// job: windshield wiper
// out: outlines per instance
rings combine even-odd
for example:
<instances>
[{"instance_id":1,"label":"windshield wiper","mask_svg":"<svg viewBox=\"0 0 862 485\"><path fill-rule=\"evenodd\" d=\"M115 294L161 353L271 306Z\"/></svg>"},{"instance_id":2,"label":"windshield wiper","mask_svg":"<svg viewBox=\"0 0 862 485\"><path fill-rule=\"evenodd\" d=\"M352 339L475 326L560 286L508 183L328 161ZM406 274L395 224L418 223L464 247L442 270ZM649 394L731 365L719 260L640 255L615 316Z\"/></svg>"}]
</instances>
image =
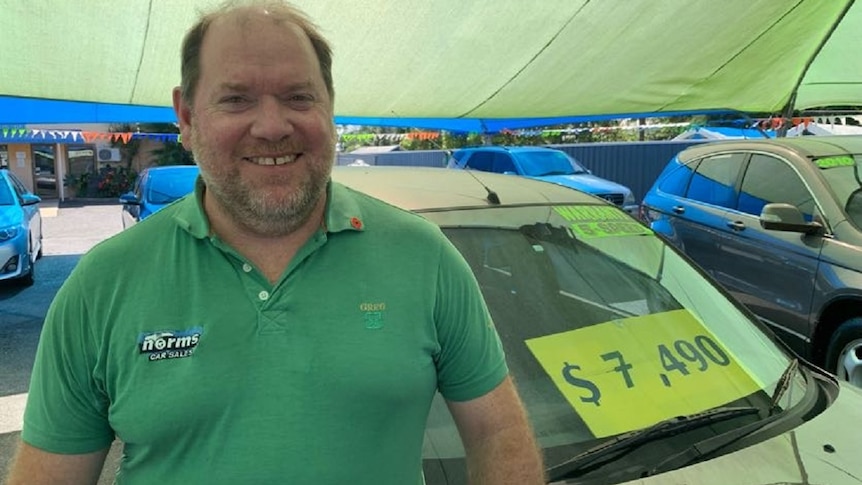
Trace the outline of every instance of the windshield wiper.
<instances>
[{"instance_id":1,"label":"windshield wiper","mask_svg":"<svg viewBox=\"0 0 862 485\"><path fill-rule=\"evenodd\" d=\"M796 373L799 367L799 360L795 357L785 369L777 382L771 398L769 414L771 416L777 411L781 411L779 403L786 392L789 389L792 378Z\"/></svg>"},{"instance_id":2,"label":"windshield wiper","mask_svg":"<svg viewBox=\"0 0 862 485\"><path fill-rule=\"evenodd\" d=\"M624 455L651 441L671 436L707 425L741 416L751 415L759 412L759 408L748 406L741 407L726 407L716 408L686 416L680 416L665 420L646 428L623 434L602 443L564 462L549 469L548 474L551 482L557 481L581 475L593 467L605 462L615 460Z\"/></svg>"},{"instance_id":3,"label":"windshield wiper","mask_svg":"<svg viewBox=\"0 0 862 485\"><path fill-rule=\"evenodd\" d=\"M726 433L703 440L696 443L681 452L667 458L642 475L642 477L651 476L687 466L693 463L701 461L723 448L737 441L774 422L779 420L780 416L774 413L782 410L778 404L790 386L791 381L799 367L799 360L794 358L787 367L779 378L771 399L768 417L762 420L739 427Z\"/></svg>"}]
</instances>

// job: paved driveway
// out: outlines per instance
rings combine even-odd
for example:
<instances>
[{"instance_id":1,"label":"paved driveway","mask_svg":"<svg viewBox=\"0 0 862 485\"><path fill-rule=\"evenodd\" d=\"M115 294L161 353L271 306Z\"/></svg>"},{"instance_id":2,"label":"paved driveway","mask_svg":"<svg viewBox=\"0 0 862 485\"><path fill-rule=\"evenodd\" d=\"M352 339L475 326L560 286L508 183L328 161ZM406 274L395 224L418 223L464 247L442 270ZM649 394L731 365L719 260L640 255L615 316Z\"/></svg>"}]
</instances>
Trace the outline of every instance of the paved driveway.
<instances>
[{"instance_id":1,"label":"paved driveway","mask_svg":"<svg viewBox=\"0 0 862 485\"><path fill-rule=\"evenodd\" d=\"M119 205L114 203L86 204L63 204L59 206L56 202L46 201L40 206L43 217L43 258L36 263L36 282L32 287L23 288L0 281L0 482L6 475L19 438L23 411L30 374L40 331L49 303L83 253L99 242L122 230ZM113 484L113 474L119 454L119 446L115 446L108 459L100 485Z\"/></svg>"}]
</instances>

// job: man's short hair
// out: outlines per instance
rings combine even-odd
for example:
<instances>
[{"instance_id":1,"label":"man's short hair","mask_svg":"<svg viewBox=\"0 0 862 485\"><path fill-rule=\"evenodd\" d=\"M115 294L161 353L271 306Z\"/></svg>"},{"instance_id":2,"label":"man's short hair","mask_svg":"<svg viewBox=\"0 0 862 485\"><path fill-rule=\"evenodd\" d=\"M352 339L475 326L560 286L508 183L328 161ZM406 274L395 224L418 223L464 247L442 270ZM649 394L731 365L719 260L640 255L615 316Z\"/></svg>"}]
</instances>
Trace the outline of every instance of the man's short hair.
<instances>
[{"instance_id":1,"label":"man's short hair","mask_svg":"<svg viewBox=\"0 0 862 485\"><path fill-rule=\"evenodd\" d=\"M294 24L301 28L310 41L317 57L324 82L331 102L334 102L334 89L332 77L332 50L328 42L320 32L317 26L304 12L284 1L272 0L229 0L216 9L201 15L199 19L187 32L182 42L181 55L181 93L183 100L192 106L201 71L201 48L206 34L213 21L241 10L265 10L270 13L274 21Z\"/></svg>"}]
</instances>

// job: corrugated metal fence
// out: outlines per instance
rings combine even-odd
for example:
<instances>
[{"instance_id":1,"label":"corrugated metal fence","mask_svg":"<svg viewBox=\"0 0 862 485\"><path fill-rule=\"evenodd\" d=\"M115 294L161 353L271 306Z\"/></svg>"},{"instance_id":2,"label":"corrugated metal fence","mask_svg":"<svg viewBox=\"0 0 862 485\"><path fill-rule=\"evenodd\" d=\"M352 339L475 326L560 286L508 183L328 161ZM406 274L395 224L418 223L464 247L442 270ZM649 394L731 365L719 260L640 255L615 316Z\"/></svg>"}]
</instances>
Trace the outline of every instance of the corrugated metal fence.
<instances>
[{"instance_id":1,"label":"corrugated metal fence","mask_svg":"<svg viewBox=\"0 0 862 485\"><path fill-rule=\"evenodd\" d=\"M565 151L576 159L597 176L617 182L630 188L639 202L651 186L666 164L675 154L689 146L704 142L696 140L676 141L625 142L603 143L588 143L561 145L553 145L552 147ZM359 160L369 165L425 166L438 167L445 167L448 159L448 152L440 150L429 150L425 151L398 151L369 154L338 154L337 165L348 165Z\"/></svg>"}]
</instances>

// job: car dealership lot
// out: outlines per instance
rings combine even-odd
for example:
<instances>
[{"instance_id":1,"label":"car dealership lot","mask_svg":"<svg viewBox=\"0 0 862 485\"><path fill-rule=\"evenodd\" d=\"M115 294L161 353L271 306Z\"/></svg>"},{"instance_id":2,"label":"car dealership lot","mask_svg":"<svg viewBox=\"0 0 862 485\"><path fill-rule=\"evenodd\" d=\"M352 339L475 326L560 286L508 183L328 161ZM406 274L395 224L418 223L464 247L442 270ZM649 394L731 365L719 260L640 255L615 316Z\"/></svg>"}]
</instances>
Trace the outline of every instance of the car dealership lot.
<instances>
[{"instance_id":1,"label":"car dealership lot","mask_svg":"<svg viewBox=\"0 0 862 485\"><path fill-rule=\"evenodd\" d=\"M97 201L86 203L65 203L58 206L57 201L44 201L40 206L43 217L44 246L43 257L36 262L35 285L26 288L7 282L0 283L0 478L5 477L17 443L30 375L41 326L51 300L82 254L94 245L121 230L120 205L112 200L108 203ZM106 477L101 483L113 483Z\"/></svg>"}]
</instances>

